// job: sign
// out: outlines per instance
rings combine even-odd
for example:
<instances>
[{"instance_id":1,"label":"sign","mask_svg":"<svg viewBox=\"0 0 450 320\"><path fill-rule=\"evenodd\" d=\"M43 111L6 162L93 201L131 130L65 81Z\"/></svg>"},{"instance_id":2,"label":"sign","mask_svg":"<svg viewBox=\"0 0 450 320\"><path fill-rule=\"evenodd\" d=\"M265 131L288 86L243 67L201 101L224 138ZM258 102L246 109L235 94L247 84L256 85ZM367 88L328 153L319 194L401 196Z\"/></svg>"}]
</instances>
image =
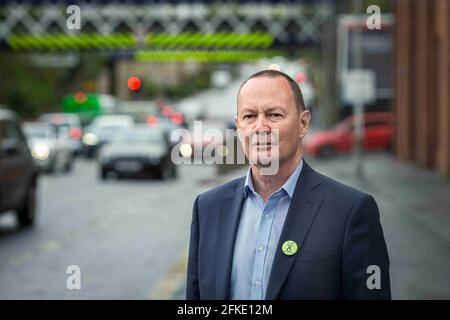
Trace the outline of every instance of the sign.
<instances>
[{"instance_id":1,"label":"sign","mask_svg":"<svg viewBox=\"0 0 450 320\"><path fill-rule=\"evenodd\" d=\"M376 94L375 75L374 71L370 70L358 69L354 69L348 71L343 78L343 96L345 101L354 104L366 104L374 102L376 98Z\"/></svg>"}]
</instances>

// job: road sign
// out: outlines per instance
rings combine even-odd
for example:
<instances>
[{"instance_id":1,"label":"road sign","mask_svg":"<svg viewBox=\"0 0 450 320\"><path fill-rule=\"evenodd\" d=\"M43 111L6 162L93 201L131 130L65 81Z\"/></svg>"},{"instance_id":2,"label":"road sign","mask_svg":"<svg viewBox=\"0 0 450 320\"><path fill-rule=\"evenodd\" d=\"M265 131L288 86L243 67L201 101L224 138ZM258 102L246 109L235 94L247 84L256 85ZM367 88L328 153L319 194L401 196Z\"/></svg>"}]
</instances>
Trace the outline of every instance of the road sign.
<instances>
[{"instance_id":1,"label":"road sign","mask_svg":"<svg viewBox=\"0 0 450 320\"><path fill-rule=\"evenodd\" d=\"M376 98L375 74L372 70L362 69L354 69L347 72L344 77L343 89L343 93L344 99L348 102L352 104L366 104L374 102Z\"/></svg>"}]
</instances>

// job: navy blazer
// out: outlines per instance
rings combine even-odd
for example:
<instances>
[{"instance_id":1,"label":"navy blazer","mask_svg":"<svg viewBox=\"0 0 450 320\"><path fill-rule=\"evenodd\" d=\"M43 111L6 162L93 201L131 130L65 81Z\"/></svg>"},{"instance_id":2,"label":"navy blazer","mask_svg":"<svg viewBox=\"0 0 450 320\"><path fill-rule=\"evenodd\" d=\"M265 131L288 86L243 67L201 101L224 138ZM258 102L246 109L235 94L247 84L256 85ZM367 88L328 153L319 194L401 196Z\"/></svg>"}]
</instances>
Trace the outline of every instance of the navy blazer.
<instances>
[{"instance_id":1,"label":"navy blazer","mask_svg":"<svg viewBox=\"0 0 450 320\"><path fill-rule=\"evenodd\" d=\"M265 299L390 299L389 259L376 202L371 196L348 186L344 185L316 172L304 162L303 168L296 185L274 259ZM187 276L186 299L230 299L230 282L233 252L241 212L244 200L243 186L246 178L242 177L210 190L198 196L195 200L193 208ZM282 253L281 246L287 240L294 240L298 246L297 253L291 257ZM366 285L375 283L379 280L380 287L376 288ZM374 274L372 265L378 266L380 272Z\"/></svg>"}]
</instances>

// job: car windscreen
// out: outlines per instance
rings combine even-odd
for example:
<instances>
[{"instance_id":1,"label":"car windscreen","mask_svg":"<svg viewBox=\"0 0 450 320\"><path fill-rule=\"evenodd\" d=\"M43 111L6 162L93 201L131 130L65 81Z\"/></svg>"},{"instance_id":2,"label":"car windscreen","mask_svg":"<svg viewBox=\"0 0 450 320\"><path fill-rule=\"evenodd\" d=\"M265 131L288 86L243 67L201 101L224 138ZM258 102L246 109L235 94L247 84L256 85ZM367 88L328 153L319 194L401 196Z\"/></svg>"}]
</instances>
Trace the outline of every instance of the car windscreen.
<instances>
[{"instance_id":1,"label":"car windscreen","mask_svg":"<svg viewBox=\"0 0 450 320\"><path fill-rule=\"evenodd\" d=\"M120 143L131 144L139 144L143 143L148 144L157 144L159 145L164 144L164 137L162 133L158 130L144 129L146 130L124 130L115 137L114 142Z\"/></svg>"},{"instance_id":2,"label":"car windscreen","mask_svg":"<svg viewBox=\"0 0 450 320\"><path fill-rule=\"evenodd\" d=\"M24 126L23 128L25 135L29 138L47 139L50 138L54 136L54 131L52 135L52 131L51 128L43 126Z\"/></svg>"},{"instance_id":3,"label":"car windscreen","mask_svg":"<svg viewBox=\"0 0 450 320\"><path fill-rule=\"evenodd\" d=\"M124 128L124 126L110 125L112 126L103 126L93 127L92 130L93 134L94 133L102 139L108 139L106 140L114 139Z\"/></svg>"}]
</instances>

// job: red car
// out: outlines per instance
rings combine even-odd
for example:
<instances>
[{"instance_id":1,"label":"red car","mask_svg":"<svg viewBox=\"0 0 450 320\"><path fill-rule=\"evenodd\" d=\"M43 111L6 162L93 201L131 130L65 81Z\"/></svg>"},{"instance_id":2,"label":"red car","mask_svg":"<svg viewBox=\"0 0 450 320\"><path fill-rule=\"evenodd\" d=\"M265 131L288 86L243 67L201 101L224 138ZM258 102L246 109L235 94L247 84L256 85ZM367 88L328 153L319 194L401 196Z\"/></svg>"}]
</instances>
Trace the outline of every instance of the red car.
<instances>
[{"instance_id":1,"label":"red car","mask_svg":"<svg viewBox=\"0 0 450 320\"><path fill-rule=\"evenodd\" d=\"M353 134L354 122L354 117L350 116L337 124L329 130L321 131L307 135L303 143L303 146L305 154L317 157L326 157L337 154L352 153L354 137ZM382 112L375 113L366 113L364 117L364 140L363 147L365 151L374 150L387 150L391 147L394 131L394 119L392 113Z\"/></svg>"}]
</instances>

